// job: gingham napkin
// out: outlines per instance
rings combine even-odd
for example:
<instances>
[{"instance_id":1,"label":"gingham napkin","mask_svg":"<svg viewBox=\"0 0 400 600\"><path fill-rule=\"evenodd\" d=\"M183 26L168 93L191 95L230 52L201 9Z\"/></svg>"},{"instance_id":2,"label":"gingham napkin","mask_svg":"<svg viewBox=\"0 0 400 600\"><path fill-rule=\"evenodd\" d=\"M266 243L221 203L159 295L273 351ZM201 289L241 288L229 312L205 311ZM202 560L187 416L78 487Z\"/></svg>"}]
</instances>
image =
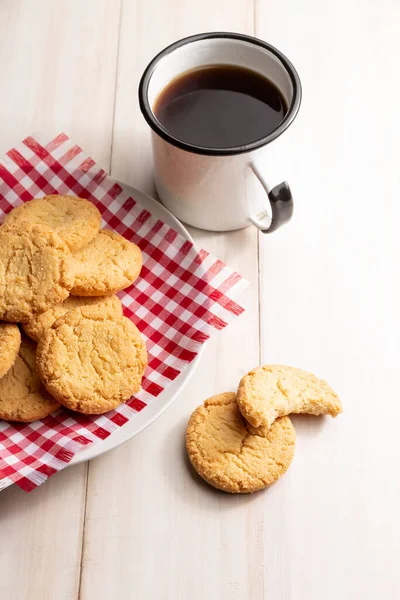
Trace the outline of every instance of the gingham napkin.
<instances>
[{"instance_id":1,"label":"gingham napkin","mask_svg":"<svg viewBox=\"0 0 400 600\"><path fill-rule=\"evenodd\" d=\"M139 279L129 288L119 294L124 306L124 314L133 320L146 340L149 362L140 392L123 405L105 415L89 417L61 409L43 420L30 424L10 424L0 420L0 490L14 482L26 491L31 491L56 472L66 467L76 453L89 444L100 443L149 404L157 401L159 395L196 356L203 343L216 331L224 328L231 319L245 310L234 300L247 284L242 277L204 250L197 251L192 244L143 208L116 183L88 156L63 133L49 141L37 136L28 137L18 146L10 150L0 162L0 219L15 206L32 198L54 193L71 194L89 199L96 204L102 214L103 226L113 229L138 245L143 252L143 267Z\"/></svg>"}]
</instances>

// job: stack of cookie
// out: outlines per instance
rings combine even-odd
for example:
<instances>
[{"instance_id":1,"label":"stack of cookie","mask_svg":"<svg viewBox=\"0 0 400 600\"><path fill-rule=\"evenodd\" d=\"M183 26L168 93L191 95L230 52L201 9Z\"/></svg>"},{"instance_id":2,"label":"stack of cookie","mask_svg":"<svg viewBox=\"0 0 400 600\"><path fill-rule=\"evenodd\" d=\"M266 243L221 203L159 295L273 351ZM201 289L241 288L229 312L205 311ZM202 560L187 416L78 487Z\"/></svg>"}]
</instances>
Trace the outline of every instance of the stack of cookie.
<instances>
[{"instance_id":1,"label":"stack of cookie","mask_svg":"<svg viewBox=\"0 0 400 600\"><path fill-rule=\"evenodd\" d=\"M115 294L133 283L140 273L142 262L141 249L113 231L100 230L101 216L97 208L89 201L75 197L54 195L30 201L11 211L0 228L0 346L0 418L13 421L29 422L45 417L61 405L86 414L102 414L124 402L139 390L147 361L146 346L133 322L123 316L121 302Z\"/></svg>"},{"instance_id":2,"label":"stack of cookie","mask_svg":"<svg viewBox=\"0 0 400 600\"><path fill-rule=\"evenodd\" d=\"M295 445L295 430L288 415L292 413L307 413L313 415L329 415L336 417L342 410L342 405L337 395L326 382L305 371L290 367L271 365L265 365L251 371L241 379L236 393L223 393L208 399L191 415L186 434L186 446L191 463L199 475L211 485L226 492L243 493L259 491L277 481L288 469L293 458Z\"/></svg>"}]
</instances>

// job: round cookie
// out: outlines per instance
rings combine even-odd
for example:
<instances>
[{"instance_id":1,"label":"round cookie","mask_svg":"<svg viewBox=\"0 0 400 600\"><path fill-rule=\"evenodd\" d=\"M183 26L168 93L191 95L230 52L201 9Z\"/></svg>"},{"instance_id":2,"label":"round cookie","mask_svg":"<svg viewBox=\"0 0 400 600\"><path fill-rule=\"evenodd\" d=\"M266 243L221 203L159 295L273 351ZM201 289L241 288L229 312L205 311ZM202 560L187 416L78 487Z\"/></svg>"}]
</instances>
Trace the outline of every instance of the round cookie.
<instances>
[{"instance_id":1,"label":"round cookie","mask_svg":"<svg viewBox=\"0 0 400 600\"><path fill-rule=\"evenodd\" d=\"M258 491L272 484L284 474L290 465L294 454L295 442L295 431L289 417L278 418L270 429L263 428L255 429L244 420L238 408L235 393L222 393L207 400L195 410L189 421L186 434L186 447L191 463L199 475L214 487L230 493L245 493Z\"/></svg>"},{"instance_id":2,"label":"round cookie","mask_svg":"<svg viewBox=\"0 0 400 600\"><path fill-rule=\"evenodd\" d=\"M41 225L33 225L25 224L23 229L19 230L15 228L0 229L0 319L13 322L28 322L35 313L47 310L50 306L64 301L68 296L73 280L70 268L71 253L56 233Z\"/></svg>"},{"instance_id":3,"label":"round cookie","mask_svg":"<svg viewBox=\"0 0 400 600\"><path fill-rule=\"evenodd\" d=\"M120 291L133 283L139 275L142 264L142 256L139 247L113 231L101 230L92 242L87 246L73 255L73 267L75 278L71 294L81 296L99 296Z\"/></svg>"},{"instance_id":4,"label":"round cookie","mask_svg":"<svg viewBox=\"0 0 400 600\"><path fill-rule=\"evenodd\" d=\"M20 331L17 325L9 323L0 323L0 378L2 378L8 371L14 363L21 345L21 336Z\"/></svg>"},{"instance_id":5,"label":"round cookie","mask_svg":"<svg viewBox=\"0 0 400 600\"><path fill-rule=\"evenodd\" d=\"M295 413L305 413L313 415L324 415L328 414L335 418L342 410L341 402L337 395L327 383L308 372L296 368L277 365L264 365L251 371L240 380L237 393L237 400L240 411L246 420L255 427L263 425L269 428L277 417Z\"/></svg>"},{"instance_id":6,"label":"round cookie","mask_svg":"<svg viewBox=\"0 0 400 600\"><path fill-rule=\"evenodd\" d=\"M99 211L92 203L87 200L72 196L64 195L50 195L42 198L34 199L21 205L10 212L4 220L6 226L22 227L25 221L34 224L44 225L55 231L66 244L71 251L76 251L89 243L98 233L101 223L101 216Z\"/></svg>"},{"instance_id":7,"label":"round cookie","mask_svg":"<svg viewBox=\"0 0 400 600\"><path fill-rule=\"evenodd\" d=\"M35 316L29 321L22 325L23 331L34 341L39 342L46 330L50 328L56 320L70 310L84 306L96 305L100 307L104 305L109 306L113 309L116 315L122 316L122 304L118 297L114 295L99 297L86 297L70 296L62 303L52 306L46 311Z\"/></svg>"},{"instance_id":8,"label":"round cookie","mask_svg":"<svg viewBox=\"0 0 400 600\"><path fill-rule=\"evenodd\" d=\"M48 394L41 382L36 369L35 359L36 351L36 346L32 341L27 338L23 337L19 352L13 365L4 377L0 379L0 418L8 421L31 422L44 418L59 408L59 404Z\"/></svg>"},{"instance_id":9,"label":"round cookie","mask_svg":"<svg viewBox=\"0 0 400 600\"><path fill-rule=\"evenodd\" d=\"M102 414L114 408L127 400L139 390L147 361L146 347L136 326L127 318L116 315L110 307L87 306L71 310L61 317L45 333L37 348L37 364L40 376L50 394L66 407L87 414Z\"/></svg>"}]
</instances>

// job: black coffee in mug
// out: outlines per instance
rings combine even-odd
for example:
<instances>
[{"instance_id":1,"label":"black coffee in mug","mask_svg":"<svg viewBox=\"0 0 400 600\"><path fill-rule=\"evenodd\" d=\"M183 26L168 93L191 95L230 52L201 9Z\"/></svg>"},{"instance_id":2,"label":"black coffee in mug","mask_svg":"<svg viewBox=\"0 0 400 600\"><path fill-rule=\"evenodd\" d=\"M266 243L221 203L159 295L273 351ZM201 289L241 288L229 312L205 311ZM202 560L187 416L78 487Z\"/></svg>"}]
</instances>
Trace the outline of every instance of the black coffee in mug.
<instances>
[{"instance_id":1,"label":"black coffee in mug","mask_svg":"<svg viewBox=\"0 0 400 600\"><path fill-rule=\"evenodd\" d=\"M239 66L223 64L196 68L173 79L161 92L157 98L153 109L156 117L162 126L177 139L193 145L208 148L231 148L248 144L267 136L277 128L287 113L288 108L280 91L270 80L253 70Z\"/></svg>"}]
</instances>

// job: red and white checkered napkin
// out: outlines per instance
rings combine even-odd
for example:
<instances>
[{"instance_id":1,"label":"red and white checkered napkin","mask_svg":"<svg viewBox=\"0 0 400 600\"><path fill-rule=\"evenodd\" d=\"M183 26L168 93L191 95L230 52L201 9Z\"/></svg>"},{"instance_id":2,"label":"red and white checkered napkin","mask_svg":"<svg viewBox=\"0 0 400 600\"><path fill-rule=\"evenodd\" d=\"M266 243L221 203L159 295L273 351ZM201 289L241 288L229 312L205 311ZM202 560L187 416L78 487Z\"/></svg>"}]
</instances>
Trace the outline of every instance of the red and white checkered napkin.
<instances>
[{"instance_id":1,"label":"red and white checkered napkin","mask_svg":"<svg viewBox=\"0 0 400 600\"><path fill-rule=\"evenodd\" d=\"M125 314L135 322L146 341L149 363L140 392L123 405L105 415L89 417L61 409L47 418L31 424L10 424L0 420L0 490L13 482L26 491L30 491L58 471L64 468L78 451L89 444L99 443L152 402L157 402L157 397L197 355L201 346L214 331L224 328L230 320L245 310L233 300L247 284L243 278L204 250L197 251L192 244L144 209L87 156L64 133L49 141L30 136L0 160L0 219L15 206L32 198L54 193L71 194L89 199L96 204L102 214L103 225L113 229L138 245L143 252L143 267L139 278L135 284L120 294Z\"/></svg>"}]
</instances>

